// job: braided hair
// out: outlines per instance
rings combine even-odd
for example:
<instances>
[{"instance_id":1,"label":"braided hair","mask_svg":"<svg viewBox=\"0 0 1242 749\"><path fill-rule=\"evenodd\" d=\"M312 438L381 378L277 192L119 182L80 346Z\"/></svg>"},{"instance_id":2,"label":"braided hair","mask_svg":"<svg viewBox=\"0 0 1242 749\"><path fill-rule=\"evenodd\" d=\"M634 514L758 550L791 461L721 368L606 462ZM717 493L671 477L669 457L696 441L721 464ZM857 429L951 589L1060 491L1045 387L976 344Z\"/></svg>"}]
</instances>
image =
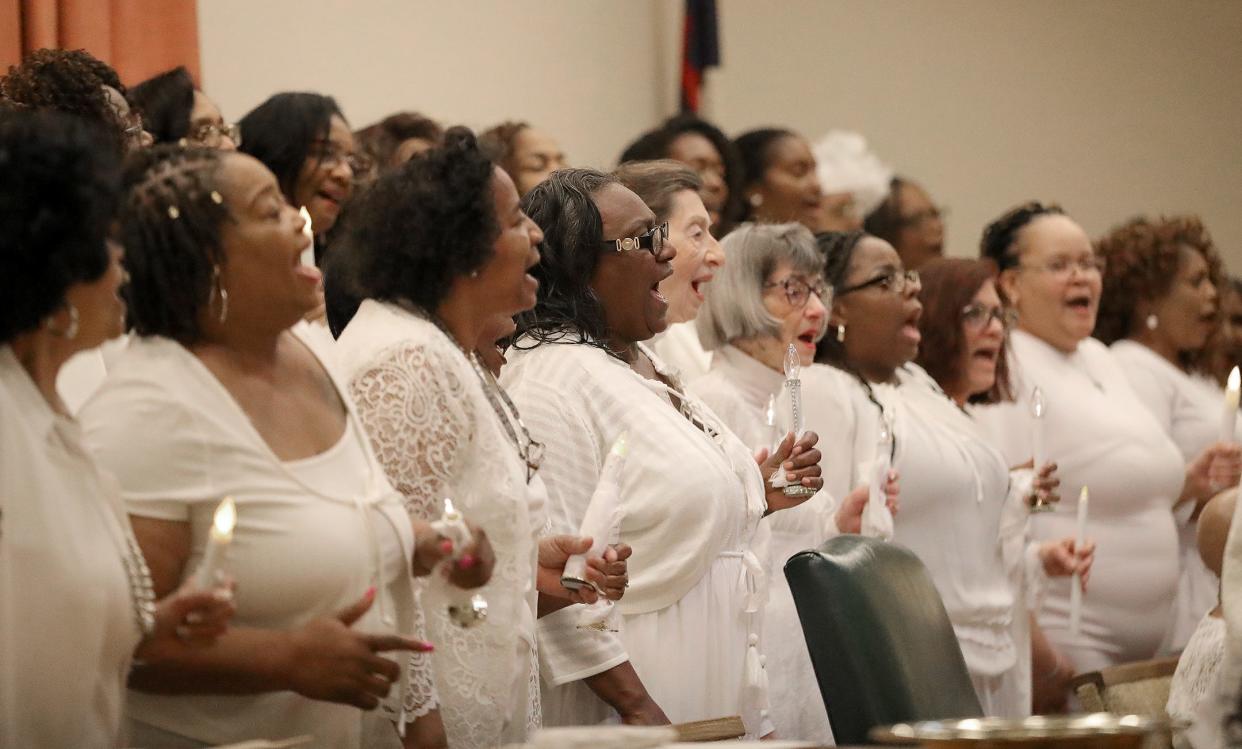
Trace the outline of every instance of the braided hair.
<instances>
[{"instance_id":1,"label":"braided hair","mask_svg":"<svg viewBox=\"0 0 1242 749\"><path fill-rule=\"evenodd\" d=\"M1065 215L1063 210L1058 204L1044 204L1037 201L1031 201L1011 209L985 227L981 240L980 249L981 256L992 260L1001 272L1017 266L1019 262L1019 253L1015 251L1019 232L1037 218L1046 215Z\"/></svg>"},{"instance_id":2,"label":"braided hair","mask_svg":"<svg viewBox=\"0 0 1242 749\"><path fill-rule=\"evenodd\" d=\"M603 236L603 220L592 196L608 185L619 184L615 177L590 169L566 169L555 171L521 200L522 209L543 230L542 261L530 271L540 281L535 308L516 316L517 328L512 340L526 336L534 342L520 348L534 348L540 344L564 340L567 333L571 342L596 346L615 356L605 343L609 333L602 305L589 284L599 263L599 243Z\"/></svg>"},{"instance_id":3,"label":"braided hair","mask_svg":"<svg viewBox=\"0 0 1242 749\"><path fill-rule=\"evenodd\" d=\"M125 294L134 331L141 335L161 335L187 345L202 339L201 312L216 304L219 268L226 262L221 240L221 225L231 217L218 186L218 174L225 155L215 149L161 145L135 154L127 164L124 179L126 197L120 215L120 239L126 250L126 264L130 278Z\"/></svg>"}]
</instances>

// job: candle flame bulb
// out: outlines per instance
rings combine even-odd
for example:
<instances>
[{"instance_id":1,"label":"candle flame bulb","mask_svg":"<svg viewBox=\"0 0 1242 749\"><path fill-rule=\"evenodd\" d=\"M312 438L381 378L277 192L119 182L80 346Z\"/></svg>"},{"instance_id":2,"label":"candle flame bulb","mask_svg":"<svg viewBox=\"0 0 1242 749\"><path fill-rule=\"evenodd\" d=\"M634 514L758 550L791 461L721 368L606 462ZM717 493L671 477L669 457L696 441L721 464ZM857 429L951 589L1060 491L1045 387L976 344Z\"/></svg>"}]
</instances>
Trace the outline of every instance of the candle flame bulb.
<instances>
[{"instance_id":1,"label":"candle flame bulb","mask_svg":"<svg viewBox=\"0 0 1242 749\"><path fill-rule=\"evenodd\" d=\"M443 519L447 522L461 522L461 514L456 508L451 498L446 497L443 502Z\"/></svg>"},{"instance_id":2,"label":"candle flame bulb","mask_svg":"<svg viewBox=\"0 0 1242 749\"><path fill-rule=\"evenodd\" d=\"M1240 373L1238 366L1234 366L1231 371L1227 381L1227 392L1232 394L1233 401L1236 403L1238 401L1239 391L1242 390L1242 373Z\"/></svg>"},{"instance_id":3,"label":"candle flame bulb","mask_svg":"<svg viewBox=\"0 0 1242 749\"><path fill-rule=\"evenodd\" d=\"M786 354L783 367L785 376L789 380L798 380L800 375L801 361L794 344L789 344Z\"/></svg>"},{"instance_id":4,"label":"candle flame bulb","mask_svg":"<svg viewBox=\"0 0 1242 749\"><path fill-rule=\"evenodd\" d=\"M211 534L214 539L221 541L231 541L237 517L235 503L232 497L226 497L217 508L214 514Z\"/></svg>"},{"instance_id":5,"label":"candle flame bulb","mask_svg":"<svg viewBox=\"0 0 1242 749\"><path fill-rule=\"evenodd\" d=\"M304 205L300 209L299 214L304 221L303 234L313 242L314 235L313 230L313 222L310 214L308 210Z\"/></svg>"},{"instance_id":6,"label":"candle flame bulb","mask_svg":"<svg viewBox=\"0 0 1242 749\"><path fill-rule=\"evenodd\" d=\"M1236 433L1238 412L1240 395L1242 390L1242 374L1236 365L1231 371L1227 381L1222 418L1220 426L1219 441L1233 443L1237 441Z\"/></svg>"},{"instance_id":7,"label":"candle flame bulb","mask_svg":"<svg viewBox=\"0 0 1242 749\"><path fill-rule=\"evenodd\" d=\"M1046 406L1041 388L1037 386L1033 390L1031 398L1031 412L1034 417L1041 420L1045 414Z\"/></svg>"}]
</instances>

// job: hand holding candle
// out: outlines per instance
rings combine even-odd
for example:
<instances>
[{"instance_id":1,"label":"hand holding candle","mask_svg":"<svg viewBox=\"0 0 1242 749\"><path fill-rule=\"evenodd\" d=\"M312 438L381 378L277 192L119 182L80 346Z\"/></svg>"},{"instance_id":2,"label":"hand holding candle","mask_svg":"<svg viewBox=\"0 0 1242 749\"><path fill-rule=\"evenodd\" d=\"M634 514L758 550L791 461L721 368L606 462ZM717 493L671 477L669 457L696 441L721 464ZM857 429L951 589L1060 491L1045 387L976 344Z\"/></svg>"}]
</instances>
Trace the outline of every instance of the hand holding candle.
<instances>
[{"instance_id":1,"label":"hand holding candle","mask_svg":"<svg viewBox=\"0 0 1242 749\"><path fill-rule=\"evenodd\" d=\"M1071 635L1076 636L1080 633L1082 600L1082 580L1079 572L1075 571L1072 577L1070 595L1070 623L1069 627ZM1075 541L1075 554L1077 555L1084 545L1089 503L1089 492L1087 487L1083 486L1080 493L1077 511L1077 525Z\"/></svg>"},{"instance_id":2,"label":"hand holding candle","mask_svg":"<svg viewBox=\"0 0 1242 749\"><path fill-rule=\"evenodd\" d=\"M800 439L804 431L804 416L801 401L801 384L800 380L801 360L795 346L791 343L787 350L784 362L785 386L789 392L792 413L791 430L796 440ZM786 496L795 497L805 497L814 495L818 490L795 483L783 485L783 491ZM784 471L778 470L772 477L783 476ZM782 485L772 481L774 487Z\"/></svg>"},{"instance_id":3,"label":"hand holding candle","mask_svg":"<svg viewBox=\"0 0 1242 749\"><path fill-rule=\"evenodd\" d=\"M237 517L235 503L231 497L227 497L218 505L213 517L213 521L204 554L196 573L195 584L199 589L206 590L217 586L219 577L223 570L227 551L232 539Z\"/></svg>"},{"instance_id":4,"label":"hand holding candle","mask_svg":"<svg viewBox=\"0 0 1242 749\"><path fill-rule=\"evenodd\" d=\"M441 518L431 524L434 529L452 542L453 552L449 559L455 564L464 552L473 542L473 535L466 523L463 515L456 508L451 498L445 498L443 512ZM482 623L487 617L488 605L483 596L462 591L456 591L451 594L448 609L449 617L454 623L463 628L470 628Z\"/></svg>"},{"instance_id":5,"label":"hand holding candle","mask_svg":"<svg viewBox=\"0 0 1242 749\"><path fill-rule=\"evenodd\" d=\"M591 585L586 576L587 557L602 557L607 546L616 540L611 537L619 533L621 514L620 477L628 454L628 433L623 431L615 440L605 460L597 486L593 494L579 529L579 536L589 536L592 540L592 546L586 554L575 554L567 560L561 579L561 585L572 590L578 590Z\"/></svg>"},{"instance_id":6,"label":"hand holding candle","mask_svg":"<svg viewBox=\"0 0 1242 749\"><path fill-rule=\"evenodd\" d=\"M1046 462L1046 457L1044 443L1044 419L1047 407L1041 387L1036 386L1032 393L1030 403L1030 410L1033 422L1032 431L1032 465L1037 478L1041 469ZM1045 512L1053 509L1052 505L1043 497L1037 494L1030 506L1031 512Z\"/></svg>"}]
</instances>

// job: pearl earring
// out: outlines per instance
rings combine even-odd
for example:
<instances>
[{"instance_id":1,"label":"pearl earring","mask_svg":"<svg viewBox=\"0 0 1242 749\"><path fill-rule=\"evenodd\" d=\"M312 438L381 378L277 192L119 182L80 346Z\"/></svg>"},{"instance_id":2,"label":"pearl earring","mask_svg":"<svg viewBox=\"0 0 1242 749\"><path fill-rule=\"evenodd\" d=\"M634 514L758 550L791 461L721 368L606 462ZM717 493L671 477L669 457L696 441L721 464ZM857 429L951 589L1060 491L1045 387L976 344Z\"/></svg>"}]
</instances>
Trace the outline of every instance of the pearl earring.
<instances>
[{"instance_id":1,"label":"pearl earring","mask_svg":"<svg viewBox=\"0 0 1242 749\"><path fill-rule=\"evenodd\" d=\"M748 201L751 206L756 208L761 206L763 203L763 195L756 193L749 195Z\"/></svg>"},{"instance_id":2,"label":"pearl earring","mask_svg":"<svg viewBox=\"0 0 1242 749\"><path fill-rule=\"evenodd\" d=\"M840 343L844 343L846 335L846 326L844 324L837 326L836 340Z\"/></svg>"},{"instance_id":3,"label":"pearl earring","mask_svg":"<svg viewBox=\"0 0 1242 749\"><path fill-rule=\"evenodd\" d=\"M1154 314L1149 314L1146 319L1145 322L1147 329L1153 331L1157 329L1159 325L1158 317Z\"/></svg>"}]
</instances>

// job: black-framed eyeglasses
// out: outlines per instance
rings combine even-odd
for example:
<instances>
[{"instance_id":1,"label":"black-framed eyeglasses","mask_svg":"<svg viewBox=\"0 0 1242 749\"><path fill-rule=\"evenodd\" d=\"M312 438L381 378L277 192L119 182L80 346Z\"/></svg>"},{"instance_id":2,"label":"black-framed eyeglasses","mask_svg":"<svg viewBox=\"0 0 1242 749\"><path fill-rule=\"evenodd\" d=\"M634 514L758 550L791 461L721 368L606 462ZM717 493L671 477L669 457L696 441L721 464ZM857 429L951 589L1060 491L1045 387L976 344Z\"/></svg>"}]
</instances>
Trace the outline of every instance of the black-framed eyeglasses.
<instances>
[{"instance_id":1,"label":"black-framed eyeglasses","mask_svg":"<svg viewBox=\"0 0 1242 749\"><path fill-rule=\"evenodd\" d=\"M976 332L985 329L994 320L999 321L1004 328L1010 327L1011 315L1005 308L998 306L994 307L978 303L973 303L964 307L961 312L963 324L969 329Z\"/></svg>"},{"instance_id":2,"label":"black-framed eyeglasses","mask_svg":"<svg viewBox=\"0 0 1242 749\"><path fill-rule=\"evenodd\" d=\"M602 240L602 246L619 253L624 252L643 250L649 251L653 256L658 258L662 254L664 246L669 234L669 224L665 222L652 228L641 235L610 240Z\"/></svg>"},{"instance_id":3,"label":"black-framed eyeglasses","mask_svg":"<svg viewBox=\"0 0 1242 749\"><path fill-rule=\"evenodd\" d=\"M831 289L822 279L817 278L809 282L803 278L791 276L781 281L769 282L762 285L765 289L779 287L783 289L786 299L792 308L799 309L807 305L811 293L816 294L825 306L831 306L832 293Z\"/></svg>"},{"instance_id":4,"label":"black-framed eyeglasses","mask_svg":"<svg viewBox=\"0 0 1242 749\"><path fill-rule=\"evenodd\" d=\"M910 285L921 289L921 283L918 271L914 270L908 270L892 269L876 277L837 292L836 297L839 298L845 295L871 287L877 287L884 291L896 294L903 294Z\"/></svg>"}]
</instances>

